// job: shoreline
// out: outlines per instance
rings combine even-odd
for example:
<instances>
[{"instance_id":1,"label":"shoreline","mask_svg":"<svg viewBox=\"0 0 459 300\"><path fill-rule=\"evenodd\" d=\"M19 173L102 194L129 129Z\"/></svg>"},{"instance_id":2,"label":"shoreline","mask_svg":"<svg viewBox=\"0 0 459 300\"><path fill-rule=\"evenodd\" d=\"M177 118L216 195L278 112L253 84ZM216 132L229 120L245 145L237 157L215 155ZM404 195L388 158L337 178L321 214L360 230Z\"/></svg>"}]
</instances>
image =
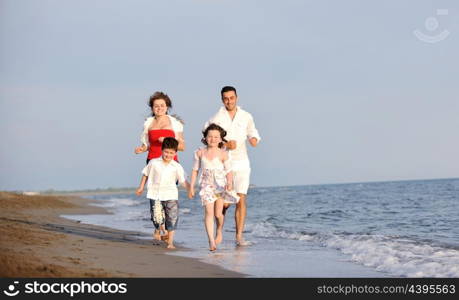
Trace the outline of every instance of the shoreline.
<instances>
[{"instance_id":1,"label":"shoreline","mask_svg":"<svg viewBox=\"0 0 459 300\"><path fill-rule=\"evenodd\" d=\"M215 265L206 263L194 258L165 254L177 251L187 251L191 250L177 245L177 250L167 250L163 242L156 242L151 239L139 239L138 236L148 236L140 232L119 230L111 228L86 224L61 217L61 215L84 214L105 214L110 213L103 208L89 205L93 200L74 196L50 195L34 195L30 196L0 191L0 262L2 266L0 276L5 277L166 277L179 277L184 278L193 277L204 278L227 277L234 278L247 277L244 274L227 270Z\"/></svg>"}]
</instances>

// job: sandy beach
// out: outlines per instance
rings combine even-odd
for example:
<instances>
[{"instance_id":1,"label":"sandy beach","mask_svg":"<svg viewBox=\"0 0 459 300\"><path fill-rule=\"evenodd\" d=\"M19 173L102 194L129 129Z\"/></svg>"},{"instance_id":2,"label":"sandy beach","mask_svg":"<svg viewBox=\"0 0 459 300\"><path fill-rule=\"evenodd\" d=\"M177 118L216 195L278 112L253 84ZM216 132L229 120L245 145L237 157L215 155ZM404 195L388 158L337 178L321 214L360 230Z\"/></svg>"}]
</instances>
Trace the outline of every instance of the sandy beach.
<instances>
[{"instance_id":1,"label":"sandy beach","mask_svg":"<svg viewBox=\"0 0 459 300\"><path fill-rule=\"evenodd\" d=\"M29 196L0 191L0 263L1 267L0 272L0 277L243 277L243 274L226 270L217 266L204 263L196 259L166 254L167 251L162 243L155 243L150 239L138 239L140 233L84 224L59 217L64 214L101 214L108 213L102 208L88 205L90 200L72 196L47 196L39 195ZM177 248L182 251L187 249Z\"/></svg>"}]
</instances>

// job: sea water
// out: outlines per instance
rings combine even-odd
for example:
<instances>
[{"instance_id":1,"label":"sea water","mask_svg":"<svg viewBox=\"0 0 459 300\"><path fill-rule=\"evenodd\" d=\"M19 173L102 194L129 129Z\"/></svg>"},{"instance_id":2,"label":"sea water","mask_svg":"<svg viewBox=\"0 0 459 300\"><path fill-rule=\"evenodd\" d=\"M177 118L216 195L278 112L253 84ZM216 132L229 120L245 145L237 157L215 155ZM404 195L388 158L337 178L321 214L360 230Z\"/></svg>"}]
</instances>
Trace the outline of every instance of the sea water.
<instances>
[{"instance_id":1,"label":"sea water","mask_svg":"<svg viewBox=\"0 0 459 300\"><path fill-rule=\"evenodd\" d=\"M224 230L224 240L215 253L209 252L203 220L203 209L198 197L189 201L184 190L180 191L179 210L179 223L175 238L177 246L184 246L187 250L171 251L172 255L189 256L255 277L459 277L459 178L436 180L408 181L277 187L261 187L251 188L248 193L248 210L244 237L251 245L239 247L235 245L234 206L228 210ZM94 205L103 206L113 214L105 215L65 216L87 223L121 229L145 232L145 238L150 239L153 230L147 198L132 194L98 195L87 197L98 201Z\"/></svg>"}]
</instances>

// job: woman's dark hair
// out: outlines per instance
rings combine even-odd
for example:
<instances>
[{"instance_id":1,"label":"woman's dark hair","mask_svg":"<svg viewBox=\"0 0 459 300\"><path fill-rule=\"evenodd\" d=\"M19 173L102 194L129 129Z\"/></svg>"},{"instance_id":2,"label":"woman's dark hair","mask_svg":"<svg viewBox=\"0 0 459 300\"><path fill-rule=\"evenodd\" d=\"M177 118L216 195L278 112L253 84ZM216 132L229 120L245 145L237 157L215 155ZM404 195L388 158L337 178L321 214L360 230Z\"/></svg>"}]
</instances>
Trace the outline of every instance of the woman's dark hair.
<instances>
[{"instance_id":1,"label":"woman's dark hair","mask_svg":"<svg viewBox=\"0 0 459 300\"><path fill-rule=\"evenodd\" d=\"M149 105L152 110L153 108L154 102L157 100L162 99L164 100L168 109L172 108L172 104L171 100L168 95L160 91L156 91L152 96L150 96L148 105ZM152 116L154 116L154 114L152 111Z\"/></svg>"},{"instance_id":2,"label":"woman's dark hair","mask_svg":"<svg viewBox=\"0 0 459 300\"><path fill-rule=\"evenodd\" d=\"M214 123L212 123L201 133L203 133L203 137L201 140L202 143L207 146L208 144L206 140L207 135L210 130L216 130L220 132L220 137L221 135L222 142L220 142L218 146L219 148L223 148L224 144L228 141L224 138L227 134L227 133L223 128L218 125Z\"/></svg>"},{"instance_id":3,"label":"woman's dark hair","mask_svg":"<svg viewBox=\"0 0 459 300\"><path fill-rule=\"evenodd\" d=\"M167 137L165 138L164 138L161 149L163 150L166 149L172 149L176 151L178 150L178 142L175 138L171 137Z\"/></svg>"},{"instance_id":4,"label":"woman's dark hair","mask_svg":"<svg viewBox=\"0 0 459 300\"><path fill-rule=\"evenodd\" d=\"M231 86L226 86L222 88L221 93L222 99L223 97L223 93L231 91L235 91L234 92L237 97L237 92L235 88Z\"/></svg>"}]
</instances>

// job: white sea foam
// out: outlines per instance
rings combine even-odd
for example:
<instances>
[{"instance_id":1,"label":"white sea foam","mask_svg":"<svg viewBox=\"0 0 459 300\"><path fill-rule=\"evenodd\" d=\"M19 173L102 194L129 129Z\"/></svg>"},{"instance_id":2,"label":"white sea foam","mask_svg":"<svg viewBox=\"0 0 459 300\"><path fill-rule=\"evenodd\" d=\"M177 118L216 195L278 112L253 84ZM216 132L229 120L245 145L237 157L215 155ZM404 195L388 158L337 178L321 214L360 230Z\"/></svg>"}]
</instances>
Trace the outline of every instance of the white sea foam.
<instances>
[{"instance_id":1,"label":"white sea foam","mask_svg":"<svg viewBox=\"0 0 459 300\"><path fill-rule=\"evenodd\" d=\"M266 221L247 226L253 235L260 237L271 238L275 237L303 241L318 243L322 246L338 250L349 257L350 260L366 266L371 267L379 271L388 273L393 276L408 277L459 277L459 251L454 249L450 249L417 242L413 240L382 235L362 234L306 234L293 232L293 233L280 230L272 223Z\"/></svg>"},{"instance_id":2,"label":"white sea foam","mask_svg":"<svg viewBox=\"0 0 459 300\"><path fill-rule=\"evenodd\" d=\"M299 233L293 232L293 233L278 229L271 222L266 221L250 225L252 224L247 224L247 229L252 232L253 235L260 237L271 238L275 237L296 240L310 240L314 238L310 235Z\"/></svg>"},{"instance_id":3,"label":"white sea foam","mask_svg":"<svg viewBox=\"0 0 459 300\"><path fill-rule=\"evenodd\" d=\"M132 199L126 198L110 198L105 200L101 200L93 205L108 208L115 208L124 206L126 207L139 205L140 203L141 202Z\"/></svg>"},{"instance_id":4,"label":"white sea foam","mask_svg":"<svg viewBox=\"0 0 459 300\"><path fill-rule=\"evenodd\" d=\"M387 272L393 275L411 277L459 277L459 251L420 243L404 239L403 240L392 237L376 235L332 235L328 238L323 240L322 244L328 247L334 248L339 250L345 254L350 255L352 260L362 264L366 266L375 268L379 271Z\"/></svg>"},{"instance_id":5,"label":"white sea foam","mask_svg":"<svg viewBox=\"0 0 459 300\"><path fill-rule=\"evenodd\" d=\"M247 228L245 228L253 233L251 234L261 237L272 237L277 235L278 231L274 225L268 222L259 222L261 223L251 224L247 224Z\"/></svg>"}]
</instances>

